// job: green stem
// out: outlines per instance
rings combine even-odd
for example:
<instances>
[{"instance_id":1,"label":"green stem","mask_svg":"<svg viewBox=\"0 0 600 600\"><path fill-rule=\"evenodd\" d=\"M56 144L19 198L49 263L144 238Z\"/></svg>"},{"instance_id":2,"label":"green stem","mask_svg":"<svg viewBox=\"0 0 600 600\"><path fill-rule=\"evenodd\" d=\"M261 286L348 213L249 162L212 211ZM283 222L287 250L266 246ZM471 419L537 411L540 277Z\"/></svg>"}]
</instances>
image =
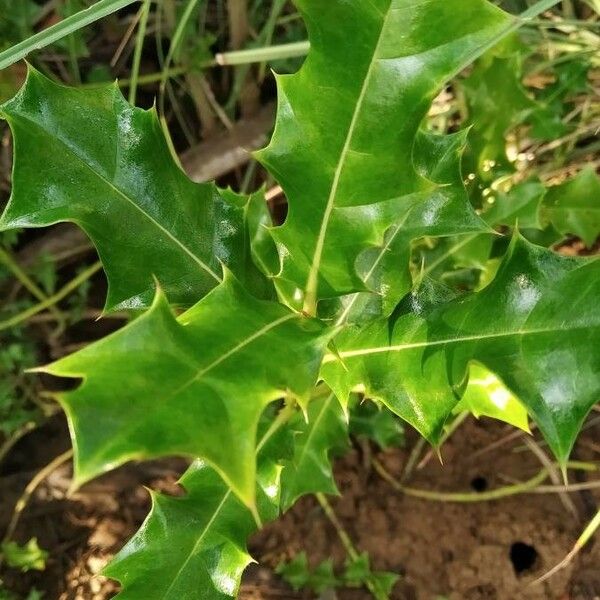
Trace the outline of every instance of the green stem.
<instances>
[{"instance_id":1,"label":"green stem","mask_svg":"<svg viewBox=\"0 0 600 600\"><path fill-rule=\"evenodd\" d=\"M3 544L10 540L16 529L20 516L27 505L32 495L39 485L60 466L72 458L74 450L70 449L57 457L53 460L36 474L26 487L25 490L17 502L11 519L2 542Z\"/></svg>"},{"instance_id":2,"label":"green stem","mask_svg":"<svg viewBox=\"0 0 600 600\"><path fill-rule=\"evenodd\" d=\"M324 494L316 492L315 496L327 517L335 529L348 555L352 561L358 560L359 554L347 532L339 520L328 500ZM369 578L366 582L367 587L376 600L389 600L389 596L381 589L373 579Z\"/></svg>"},{"instance_id":3,"label":"green stem","mask_svg":"<svg viewBox=\"0 0 600 600\"><path fill-rule=\"evenodd\" d=\"M532 6L530 8L519 15L519 19L527 21L533 19L561 2L563 0L540 0Z\"/></svg>"},{"instance_id":4,"label":"green stem","mask_svg":"<svg viewBox=\"0 0 600 600\"><path fill-rule=\"evenodd\" d=\"M307 54L310 48L310 43L307 41L298 42L280 45L276 45L263 48L257 48L216 54L216 63L222 66L230 66L264 62L288 58L303 56Z\"/></svg>"},{"instance_id":5,"label":"green stem","mask_svg":"<svg viewBox=\"0 0 600 600\"><path fill-rule=\"evenodd\" d=\"M14 276L38 301L42 302L46 301L48 297L30 277L24 272L8 251L0 248L0 263L2 263L11 271ZM61 311L53 305L50 310L53 314L58 324L58 332L64 331L65 322L65 318Z\"/></svg>"},{"instance_id":6,"label":"green stem","mask_svg":"<svg viewBox=\"0 0 600 600\"><path fill-rule=\"evenodd\" d=\"M96 4L75 14L44 30L0 53L0 69L3 69L26 57L30 53L48 46L69 35L139 0L100 0Z\"/></svg>"},{"instance_id":7,"label":"green stem","mask_svg":"<svg viewBox=\"0 0 600 600\"><path fill-rule=\"evenodd\" d=\"M81 84L81 74L78 62L76 40L74 33L72 33L67 36L67 40L69 59L71 66L71 74L76 84ZM66 8L67 9L70 17L73 13L73 6L72 4L73 0L67 0Z\"/></svg>"},{"instance_id":8,"label":"green stem","mask_svg":"<svg viewBox=\"0 0 600 600\"><path fill-rule=\"evenodd\" d=\"M571 52L561 55L554 59L539 63L530 69L527 73L527 75L532 75L565 62L568 62L582 56L597 54L597 49L587 49L585 50Z\"/></svg>"},{"instance_id":9,"label":"green stem","mask_svg":"<svg viewBox=\"0 0 600 600\"><path fill-rule=\"evenodd\" d=\"M165 92L168 80L167 72L171 65L175 54L176 53L183 38L185 30L196 6L200 0L188 0L188 3L173 35L164 64L162 65L164 74L160 84L160 97L159 101L160 107L159 113L164 116L164 102Z\"/></svg>"},{"instance_id":10,"label":"green stem","mask_svg":"<svg viewBox=\"0 0 600 600\"><path fill-rule=\"evenodd\" d=\"M425 490L404 486L393 477L383 466L379 461L373 459L373 466L380 476L388 482L396 490L408 496L439 502L471 503L498 500L507 497L532 491L544 482L548 477L548 472L545 467L536 475L532 478L524 482L499 488L491 491L478 493L448 493Z\"/></svg>"},{"instance_id":11,"label":"green stem","mask_svg":"<svg viewBox=\"0 0 600 600\"><path fill-rule=\"evenodd\" d=\"M542 576L531 583L531 586L539 584L547 580L555 574L569 565L577 555L589 541L600 527L600 510L594 517L586 527L576 542L572 549L563 560L547 572Z\"/></svg>"},{"instance_id":12,"label":"green stem","mask_svg":"<svg viewBox=\"0 0 600 600\"><path fill-rule=\"evenodd\" d=\"M102 268L102 263L98 261L81 273L62 288L58 292L35 305L4 321L0 322L0 331L13 327L25 321L34 315L53 306L67 296Z\"/></svg>"},{"instance_id":13,"label":"green stem","mask_svg":"<svg viewBox=\"0 0 600 600\"><path fill-rule=\"evenodd\" d=\"M131 80L128 99L130 104L135 105L136 101L137 90L142 52L147 30L147 25L150 12L150 8L152 0L144 0L144 3L141 9L141 16L138 28L132 66L131 73Z\"/></svg>"},{"instance_id":14,"label":"green stem","mask_svg":"<svg viewBox=\"0 0 600 600\"><path fill-rule=\"evenodd\" d=\"M36 428L37 425L35 421L28 421L14 432L0 447L0 463L3 461L15 444L27 434L31 431Z\"/></svg>"},{"instance_id":15,"label":"green stem","mask_svg":"<svg viewBox=\"0 0 600 600\"><path fill-rule=\"evenodd\" d=\"M530 19L527 24L544 27L551 27L551 28L563 26L575 26L585 28L595 28L600 27L600 22L592 22L587 20L571 19L550 20L544 19Z\"/></svg>"}]
</instances>

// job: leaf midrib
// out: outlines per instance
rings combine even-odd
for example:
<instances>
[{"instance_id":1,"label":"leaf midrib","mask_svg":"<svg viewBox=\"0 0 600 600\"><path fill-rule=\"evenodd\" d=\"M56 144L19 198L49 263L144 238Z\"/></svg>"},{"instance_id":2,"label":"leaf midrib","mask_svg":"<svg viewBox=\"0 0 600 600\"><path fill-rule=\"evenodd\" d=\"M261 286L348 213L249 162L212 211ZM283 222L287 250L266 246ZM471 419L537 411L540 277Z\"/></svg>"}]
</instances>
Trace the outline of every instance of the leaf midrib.
<instances>
[{"instance_id":1,"label":"leaf midrib","mask_svg":"<svg viewBox=\"0 0 600 600\"><path fill-rule=\"evenodd\" d=\"M334 398L334 394L332 392L329 396L324 403L317 417L314 422L314 424L310 431L305 443L300 454L299 459L297 462L298 465L302 464L304 461L309 447L314 436L318 430L320 423L326 414L331 402Z\"/></svg>"},{"instance_id":2,"label":"leaf midrib","mask_svg":"<svg viewBox=\"0 0 600 600\"><path fill-rule=\"evenodd\" d=\"M313 312L317 297L318 276L328 227L335 204L338 189L345 163L368 89L377 59L378 52L385 28L386 23L392 7L392 1L390 1L385 13L381 13L381 28L357 101L343 146L337 164L318 236L312 261L307 280L305 292L305 312Z\"/></svg>"},{"instance_id":3,"label":"leaf midrib","mask_svg":"<svg viewBox=\"0 0 600 600\"><path fill-rule=\"evenodd\" d=\"M345 358L353 358L376 354L381 354L389 352L400 352L408 350L461 343L474 342L482 340L491 339L533 335L571 331L588 330L590 325L578 325L570 327L559 327L539 328L507 332L465 336L429 341L377 347L367 348L358 350L340 351L337 355L329 354L325 356L324 363L336 361L338 357Z\"/></svg>"},{"instance_id":4,"label":"leaf midrib","mask_svg":"<svg viewBox=\"0 0 600 600\"><path fill-rule=\"evenodd\" d=\"M166 591L164 597L166 598L168 593L170 592L180 576L187 566L192 557L194 556L212 525L216 520L232 493L231 487L226 492L216 508L215 509L213 514L205 526L181 567L174 576L173 580ZM268 431L261 439L257 445L257 452L255 453L256 457L262 446L269 436L269 431Z\"/></svg>"},{"instance_id":5,"label":"leaf midrib","mask_svg":"<svg viewBox=\"0 0 600 600\"><path fill-rule=\"evenodd\" d=\"M314 253L305 288L304 311L310 314L315 313L318 297L318 276L329 222L334 208L337 191L346 159L370 81L374 66L377 62L378 51L388 18L393 9L393 0L390 1L385 13L380 13L382 17L381 29L361 90L335 172L331 188L316 244ZM484 52L513 31L519 28L525 21L518 17L511 17L507 15L508 20L505 26L499 30L497 34L477 48L472 54L468 61L464 61L447 79L450 79L456 75L467 65Z\"/></svg>"},{"instance_id":6,"label":"leaf midrib","mask_svg":"<svg viewBox=\"0 0 600 600\"><path fill-rule=\"evenodd\" d=\"M172 581L164 593L163 598L167 599L168 596L187 566L200 547L211 527L218 517L230 496L233 490L228 489L216 508L185 559L183 563L174 576Z\"/></svg>"},{"instance_id":7,"label":"leaf midrib","mask_svg":"<svg viewBox=\"0 0 600 600\"><path fill-rule=\"evenodd\" d=\"M186 389L211 370L239 351L278 326L294 318L298 318L298 314L290 313L264 326L240 342L206 366L200 369L189 379L177 388L160 400L164 404L169 402ZM133 427L127 429L122 435L129 433L136 430L144 424L144 421L133 421ZM98 457L106 453L108 447L104 447L94 456L86 461L94 463L98 461ZM231 485L232 484L221 470L215 466L215 470ZM118 446L119 441L115 440ZM149 413L148 418L152 417Z\"/></svg>"},{"instance_id":8,"label":"leaf midrib","mask_svg":"<svg viewBox=\"0 0 600 600\"><path fill-rule=\"evenodd\" d=\"M219 283L223 279L213 271L207 264L182 242L175 237L171 232L162 225L151 215L147 212L123 191L101 173L95 169L66 142L60 136L54 136L53 139L57 140L67 151L73 157L85 168L93 174L119 197L132 206L152 223L158 229L207 273ZM20 112L21 113L17 113L19 118L33 125L43 132L45 135L49 135L44 127L35 120ZM14 119L14 115L10 118Z\"/></svg>"}]
</instances>

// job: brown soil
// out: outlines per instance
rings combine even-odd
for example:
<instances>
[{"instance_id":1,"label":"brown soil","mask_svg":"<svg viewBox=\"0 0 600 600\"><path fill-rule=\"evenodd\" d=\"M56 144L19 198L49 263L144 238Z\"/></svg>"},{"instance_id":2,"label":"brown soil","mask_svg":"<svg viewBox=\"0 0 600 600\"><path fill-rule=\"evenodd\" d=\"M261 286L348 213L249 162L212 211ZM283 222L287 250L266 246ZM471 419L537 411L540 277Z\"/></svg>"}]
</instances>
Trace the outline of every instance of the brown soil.
<instances>
[{"instance_id":1,"label":"brown soil","mask_svg":"<svg viewBox=\"0 0 600 600\"><path fill-rule=\"evenodd\" d=\"M468 504L439 503L401 496L371 468L371 447L362 443L336 465L336 475L343 496L332 504L360 551L368 551L375 569L397 572L402 576L394 591L393 599L442 600L592 600L600 597L600 542L591 543L575 562L543 585L527 585L563 558L600 501L600 494L571 494L580 520L568 513L556 494L518 496L495 502ZM1 575L7 587L23 597L34 587L45 593L44 600L103 600L113 596L118 587L96 574L140 524L148 510L148 496L143 485L176 494L176 478L185 466L182 461L171 460L128 466L95 481L67 500L70 466L59 468L41 487L23 515L15 537L22 542L35 535L50 555L46 572L21 574L7 569ZM502 486L511 480L526 480L541 467L531 452L524 450L522 437L484 453L478 452L506 436L508 430L499 424L484 420L465 423L444 448L444 467L434 458L411 475L410 486L430 490L461 491ZM240 595L241 600L312 598L310 594L294 593L271 571L274 566L304 549L313 563L332 556L337 566L344 562L344 552L335 532L316 502L307 497L285 516L251 540L251 551L261 564L248 569ZM5 528L15 501L34 472L67 447L63 421L57 419L20 443L4 465L0 478L0 528ZM600 427L594 426L583 434L576 453L580 460L598 459L593 441L599 438ZM409 450L395 450L377 455L391 473L399 476L406 462ZM370 598L365 590L342 590L327 598L355 600Z\"/></svg>"}]
</instances>

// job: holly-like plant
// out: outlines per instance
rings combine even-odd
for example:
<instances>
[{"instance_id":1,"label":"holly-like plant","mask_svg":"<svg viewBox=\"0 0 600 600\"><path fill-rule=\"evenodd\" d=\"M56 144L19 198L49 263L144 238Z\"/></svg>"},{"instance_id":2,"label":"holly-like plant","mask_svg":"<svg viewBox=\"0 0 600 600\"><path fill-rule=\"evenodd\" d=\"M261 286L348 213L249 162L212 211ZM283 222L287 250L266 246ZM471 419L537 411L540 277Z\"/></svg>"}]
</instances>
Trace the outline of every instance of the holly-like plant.
<instances>
[{"instance_id":1,"label":"holly-like plant","mask_svg":"<svg viewBox=\"0 0 600 600\"><path fill-rule=\"evenodd\" d=\"M14 136L13 194L0 222L1 229L45 226L68 220L82 227L97 247L110 284L105 309L138 309L144 314L115 334L38 371L82 381L78 388L59 397L68 417L75 449L75 483L79 485L130 460L181 454L196 459L180 481L187 494L177 498L156 494L148 520L105 571L123 584L119 598L228 598L236 595L241 575L250 560L246 547L247 536L307 493L335 493L329 451L346 443L349 397L357 392L408 421L433 445L439 444L445 424L459 405L475 410L478 398L469 385L470 370L494 375L492 382L524 405L561 465L565 465L583 421L600 395L600 315L595 304L600 293L600 261L562 257L514 233L495 278L479 291L458 295L409 267L413 242L426 237L491 235L492 226L517 219L499 205L488 223L472 209L459 163L469 132L436 136L421 125L438 90L488 49L553 2L544 1L520 18L508 15L486 0L295 0L310 33L311 51L297 75L278 77L278 116L272 142L256 156L282 186L289 203L284 225L273 227L261 192L246 198L208 183L193 184L174 163L155 112L129 106L115 84L88 91L57 86L32 69L22 90L0 109ZM560 197L546 209L560 210Z\"/></svg>"}]
</instances>

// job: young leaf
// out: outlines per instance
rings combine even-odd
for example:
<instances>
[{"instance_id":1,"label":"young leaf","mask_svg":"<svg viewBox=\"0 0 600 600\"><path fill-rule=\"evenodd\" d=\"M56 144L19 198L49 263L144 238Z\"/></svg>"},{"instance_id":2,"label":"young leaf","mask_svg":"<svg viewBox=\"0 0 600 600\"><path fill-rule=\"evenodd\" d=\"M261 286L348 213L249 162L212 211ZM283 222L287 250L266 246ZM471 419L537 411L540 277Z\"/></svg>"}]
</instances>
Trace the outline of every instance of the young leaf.
<instances>
[{"instance_id":1,"label":"young leaf","mask_svg":"<svg viewBox=\"0 0 600 600\"><path fill-rule=\"evenodd\" d=\"M366 553L361 553L358 557L354 558L349 557L346 562L343 580L348 587L359 587L367 585L370 581L373 586L387 597L392 593L393 588L400 576L391 572L384 572L372 571L369 555Z\"/></svg>"},{"instance_id":2,"label":"young leaf","mask_svg":"<svg viewBox=\"0 0 600 600\"><path fill-rule=\"evenodd\" d=\"M241 213L211 184L196 184L190 181L173 161L154 110L146 111L132 107L124 99L117 85L104 86L88 91L58 86L30 67L26 85L16 97L0 107L0 115L8 121L14 135L15 151L12 197L0 221L0 229L47 226L60 221L71 221L82 227L96 245L109 279L107 308L139 308L151 304L156 276L171 302L189 307L222 280L221 262L244 279L247 249L239 240L244 225Z\"/></svg>"},{"instance_id":3,"label":"young leaf","mask_svg":"<svg viewBox=\"0 0 600 600\"><path fill-rule=\"evenodd\" d=\"M547 190L539 181L529 180L514 186L506 193L500 192L489 209L484 212L482 217L489 225L494 227L502 225L512 227L541 229L542 225L540 221L540 207Z\"/></svg>"},{"instance_id":4,"label":"young leaf","mask_svg":"<svg viewBox=\"0 0 600 600\"><path fill-rule=\"evenodd\" d=\"M343 401L353 388L364 390L368 396L378 399L417 428L432 443L438 442L445 421L464 391L471 361L477 361L496 374L527 408L559 460L565 463L585 417L600 395L600 357L595 350L600 342L600 319L595 300L600 292L600 261L565 258L533 245L516 236L494 281L481 291L450 302L431 306L418 293L408 297L389 321L382 320L362 330L343 332L336 340L338 356L329 356L322 371L325 379ZM573 299L572 290L578 290L577 298Z\"/></svg>"},{"instance_id":5,"label":"young leaf","mask_svg":"<svg viewBox=\"0 0 600 600\"><path fill-rule=\"evenodd\" d=\"M289 562L283 562L278 565L275 572L278 574L296 591L309 587L312 575L307 556L305 552L300 552L293 557Z\"/></svg>"},{"instance_id":6,"label":"young leaf","mask_svg":"<svg viewBox=\"0 0 600 600\"><path fill-rule=\"evenodd\" d=\"M314 385L327 337L320 323L289 311L281 305L257 300L246 293L230 273L224 282L195 306L176 320L160 292L150 311L115 334L40 370L58 376L84 378L78 390L64 394L61 399L68 416L76 448L75 479L79 484L128 460L178 454L203 457L214 466L245 503L253 504L255 483L255 438L260 415L270 402L287 394L303 399Z\"/></svg>"},{"instance_id":7,"label":"young leaf","mask_svg":"<svg viewBox=\"0 0 600 600\"><path fill-rule=\"evenodd\" d=\"M413 148L419 125L440 85L481 53L513 25L508 16L485 0L447 0L438 3L427 0L332 0L326 3L315 0L299 0L297 4L310 30L311 52L298 74L278 78L279 105L277 123L272 142L258 157L279 181L288 196L289 212L285 225L272 231L279 247L282 269L277 282L289 301L304 305L306 311L313 312L318 299L359 291L365 287L355 271L355 259L366 245L382 245L386 228L402 221L408 211L436 187L418 174L413 164Z\"/></svg>"},{"instance_id":8,"label":"young leaf","mask_svg":"<svg viewBox=\"0 0 600 600\"><path fill-rule=\"evenodd\" d=\"M462 412L469 412L477 418L484 416L500 420L516 427L526 432L530 432L527 411L521 402L506 387L498 377L481 365L471 364L468 385L462 398L453 411L456 415Z\"/></svg>"},{"instance_id":9,"label":"young leaf","mask_svg":"<svg viewBox=\"0 0 600 600\"><path fill-rule=\"evenodd\" d=\"M382 245L369 248L360 254L356 263L357 271L367 287L376 294L366 294L361 297L356 295L346 300L339 322L364 320L364 313L388 316L399 302L412 288L412 278L410 268L411 241L425 236L436 237L490 231L471 207L464 185L461 170L461 157L466 143L467 131L451 135L440 136L420 131L415 140L415 167L421 175L439 186L408 208L408 200L403 220L388 228ZM367 312L365 303L370 304Z\"/></svg>"},{"instance_id":10,"label":"young leaf","mask_svg":"<svg viewBox=\"0 0 600 600\"><path fill-rule=\"evenodd\" d=\"M15 542L11 541L5 541L0 546L1 553L9 567L19 569L24 572L31 570L43 571L46 567L46 563L48 556L48 552L40 548L36 538L31 538L27 543L22 546Z\"/></svg>"},{"instance_id":11,"label":"young leaf","mask_svg":"<svg viewBox=\"0 0 600 600\"><path fill-rule=\"evenodd\" d=\"M593 167L588 167L574 178L560 185L550 188L544 201L543 208L544 213L556 229L564 235L573 234L581 238L588 247L592 246L600 234L600 178Z\"/></svg>"},{"instance_id":12,"label":"young leaf","mask_svg":"<svg viewBox=\"0 0 600 600\"><path fill-rule=\"evenodd\" d=\"M404 442L404 427L402 421L394 414L386 408L367 400L361 401L354 397L350 404L350 414L349 429L351 434L373 440L380 448L385 449L392 447L402 446Z\"/></svg>"},{"instance_id":13,"label":"young leaf","mask_svg":"<svg viewBox=\"0 0 600 600\"><path fill-rule=\"evenodd\" d=\"M343 585L343 583L335 574L333 568L333 561L328 559L320 563L313 569L310 568L305 551L295 555L291 561L278 565L276 572L296 591L304 589L310 590L319 595L319 597L328 590L333 590Z\"/></svg>"}]
</instances>

